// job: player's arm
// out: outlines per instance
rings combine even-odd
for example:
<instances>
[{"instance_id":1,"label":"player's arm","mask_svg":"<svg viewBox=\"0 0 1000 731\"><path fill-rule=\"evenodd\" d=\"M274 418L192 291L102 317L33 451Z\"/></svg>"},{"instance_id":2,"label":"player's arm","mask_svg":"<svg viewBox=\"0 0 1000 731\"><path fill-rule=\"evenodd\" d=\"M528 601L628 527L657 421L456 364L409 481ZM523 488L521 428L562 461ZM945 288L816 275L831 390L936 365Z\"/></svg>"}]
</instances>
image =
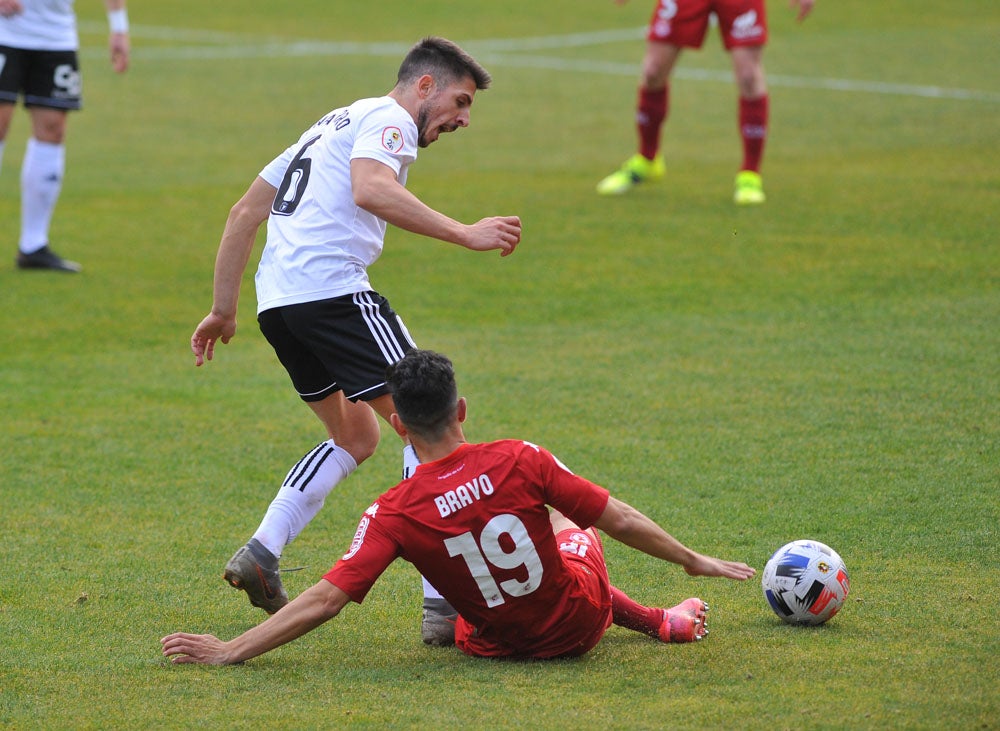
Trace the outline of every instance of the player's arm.
<instances>
[{"instance_id":1,"label":"player's arm","mask_svg":"<svg viewBox=\"0 0 1000 731\"><path fill-rule=\"evenodd\" d=\"M512 253L521 239L521 222L517 216L501 216L485 218L471 225L464 224L430 208L399 183L392 168L374 159L359 158L351 160L351 177L353 197L356 205L397 227L421 235L456 244L477 251L500 250L503 257Z\"/></svg>"},{"instance_id":2,"label":"player's arm","mask_svg":"<svg viewBox=\"0 0 1000 731\"><path fill-rule=\"evenodd\" d=\"M703 555L688 548L667 533L653 521L638 510L614 497L610 497L606 509L593 525L618 541L658 558L683 566L686 572L693 576L713 576L744 580L754 575L754 569L743 563L723 560Z\"/></svg>"},{"instance_id":3,"label":"player's arm","mask_svg":"<svg viewBox=\"0 0 1000 731\"><path fill-rule=\"evenodd\" d=\"M221 240L215 263L212 309L196 329L191 338L191 348L198 366L213 358L215 344L219 339L226 345L236 332L236 315L241 282L260 227L267 219L277 189L262 178L258 176L244 195L231 209Z\"/></svg>"},{"instance_id":4,"label":"player's arm","mask_svg":"<svg viewBox=\"0 0 1000 731\"><path fill-rule=\"evenodd\" d=\"M326 580L321 580L263 622L230 641L224 642L213 636L184 633L173 633L161 639L163 655L170 658L173 663L194 663L218 665L239 663L262 654L298 638L336 616L350 600L347 594Z\"/></svg>"},{"instance_id":5,"label":"player's arm","mask_svg":"<svg viewBox=\"0 0 1000 731\"><path fill-rule=\"evenodd\" d=\"M129 61L130 47L128 18L125 0L105 0L110 30L109 41L110 58L115 72L122 73L127 69Z\"/></svg>"},{"instance_id":6,"label":"player's arm","mask_svg":"<svg viewBox=\"0 0 1000 731\"><path fill-rule=\"evenodd\" d=\"M816 0L790 0L790 5L793 9L797 9L797 15L796 20L799 22L803 21L809 14L812 10Z\"/></svg>"}]
</instances>

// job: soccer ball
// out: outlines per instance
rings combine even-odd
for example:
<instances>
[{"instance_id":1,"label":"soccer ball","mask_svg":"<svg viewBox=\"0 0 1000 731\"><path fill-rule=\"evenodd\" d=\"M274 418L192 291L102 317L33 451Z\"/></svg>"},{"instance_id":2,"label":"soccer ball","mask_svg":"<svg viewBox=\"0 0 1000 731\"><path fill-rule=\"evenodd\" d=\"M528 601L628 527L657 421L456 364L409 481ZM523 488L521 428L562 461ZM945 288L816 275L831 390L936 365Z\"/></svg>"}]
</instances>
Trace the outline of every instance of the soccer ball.
<instances>
[{"instance_id":1,"label":"soccer ball","mask_svg":"<svg viewBox=\"0 0 1000 731\"><path fill-rule=\"evenodd\" d=\"M819 625L831 618L840 610L849 592L849 577L843 561L837 552L821 542L810 540L797 540L783 546L772 555L765 566L762 577L762 586L764 595L775 614L785 622L797 625Z\"/></svg>"}]
</instances>

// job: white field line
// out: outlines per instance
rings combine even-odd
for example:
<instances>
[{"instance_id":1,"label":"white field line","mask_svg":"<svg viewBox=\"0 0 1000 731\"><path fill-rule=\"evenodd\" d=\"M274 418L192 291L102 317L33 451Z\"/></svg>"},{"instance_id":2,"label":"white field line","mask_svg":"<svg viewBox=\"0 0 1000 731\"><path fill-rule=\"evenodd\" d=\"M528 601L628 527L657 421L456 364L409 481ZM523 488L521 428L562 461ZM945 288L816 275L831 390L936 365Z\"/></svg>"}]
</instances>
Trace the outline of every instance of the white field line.
<instances>
[{"instance_id":1,"label":"white field line","mask_svg":"<svg viewBox=\"0 0 1000 731\"><path fill-rule=\"evenodd\" d=\"M396 42L291 41L222 32L140 25L131 27L135 60L148 61L220 60L293 57L346 56L401 57L412 44ZM645 27L561 35L468 41L462 44L486 65L514 67L570 72L639 77L639 59L625 63L531 54L526 52L587 47L602 44L643 39ZM768 82L771 86L887 95L1000 103L1000 92L875 81L768 74ZM700 81L732 83L732 74L726 71L680 67L673 72L676 78ZM80 32L97 34L106 33L106 26L97 22L80 22ZM143 46L137 41L144 38L159 41L173 41L184 45ZM82 55L89 57L105 54L89 47Z\"/></svg>"}]
</instances>

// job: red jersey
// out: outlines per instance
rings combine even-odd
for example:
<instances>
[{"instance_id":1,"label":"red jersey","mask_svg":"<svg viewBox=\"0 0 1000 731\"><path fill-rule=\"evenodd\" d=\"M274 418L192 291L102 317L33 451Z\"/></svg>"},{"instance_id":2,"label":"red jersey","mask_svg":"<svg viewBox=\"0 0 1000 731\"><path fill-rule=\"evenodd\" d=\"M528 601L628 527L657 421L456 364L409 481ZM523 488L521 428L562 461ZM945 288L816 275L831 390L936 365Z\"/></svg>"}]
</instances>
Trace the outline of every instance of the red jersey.
<instances>
[{"instance_id":1,"label":"red jersey","mask_svg":"<svg viewBox=\"0 0 1000 731\"><path fill-rule=\"evenodd\" d=\"M463 445L441 460L420 465L413 476L386 492L364 513L350 549L324 577L360 604L381 573L399 556L408 561L455 607L471 631L456 633L459 646L469 654L547 657L588 650L611 623L610 598L603 562L583 569L568 567L553 534L547 505L554 507L584 529L592 526L608 505L609 491L572 473L549 452L528 442L506 440L483 444ZM594 569L603 572L599 601L581 586L577 571L590 575ZM566 620L582 612L592 619L585 623Z\"/></svg>"}]
</instances>

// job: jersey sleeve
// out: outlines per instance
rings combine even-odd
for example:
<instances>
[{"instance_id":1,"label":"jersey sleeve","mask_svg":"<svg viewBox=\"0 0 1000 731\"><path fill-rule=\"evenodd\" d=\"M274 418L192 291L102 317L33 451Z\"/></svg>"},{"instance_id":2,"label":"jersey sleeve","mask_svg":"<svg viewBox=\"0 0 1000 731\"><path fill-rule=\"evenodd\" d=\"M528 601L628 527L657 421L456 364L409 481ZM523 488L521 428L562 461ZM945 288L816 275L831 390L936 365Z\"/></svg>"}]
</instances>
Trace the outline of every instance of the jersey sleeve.
<instances>
[{"instance_id":1,"label":"jersey sleeve","mask_svg":"<svg viewBox=\"0 0 1000 731\"><path fill-rule=\"evenodd\" d=\"M350 548L322 578L341 589L355 602L360 604L379 577L385 570L399 555L399 548L395 541L385 532L381 530L375 518L378 508L377 502L362 516Z\"/></svg>"},{"instance_id":2,"label":"jersey sleeve","mask_svg":"<svg viewBox=\"0 0 1000 731\"><path fill-rule=\"evenodd\" d=\"M289 165L294 157L299 146L299 142L289 147L282 153L268 164L258 175L275 188L279 188L285 173Z\"/></svg>"},{"instance_id":3,"label":"jersey sleeve","mask_svg":"<svg viewBox=\"0 0 1000 731\"><path fill-rule=\"evenodd\" d=\"M525 447L526 463L538 472L538 479L544 490L546 503L555 508L575 522L582 528L589 528L601 515L607 506L610 495L607 489L575 474L553 455L545 449L526 442Z\"/></svg>"},{"instance_id":4,"label":"jersey sleeve","mask_svg":"<svg viewBox=\"0 0 1000 731\"><path fill-rule=\"evenodd\" d=\"M398 173L416 159L417 145L417 136L416 127L408 114L401 108L395 105L377 108L361 117L350 156L352 160L362 158L378 160Z\"/></svg>"}]
</instances>

